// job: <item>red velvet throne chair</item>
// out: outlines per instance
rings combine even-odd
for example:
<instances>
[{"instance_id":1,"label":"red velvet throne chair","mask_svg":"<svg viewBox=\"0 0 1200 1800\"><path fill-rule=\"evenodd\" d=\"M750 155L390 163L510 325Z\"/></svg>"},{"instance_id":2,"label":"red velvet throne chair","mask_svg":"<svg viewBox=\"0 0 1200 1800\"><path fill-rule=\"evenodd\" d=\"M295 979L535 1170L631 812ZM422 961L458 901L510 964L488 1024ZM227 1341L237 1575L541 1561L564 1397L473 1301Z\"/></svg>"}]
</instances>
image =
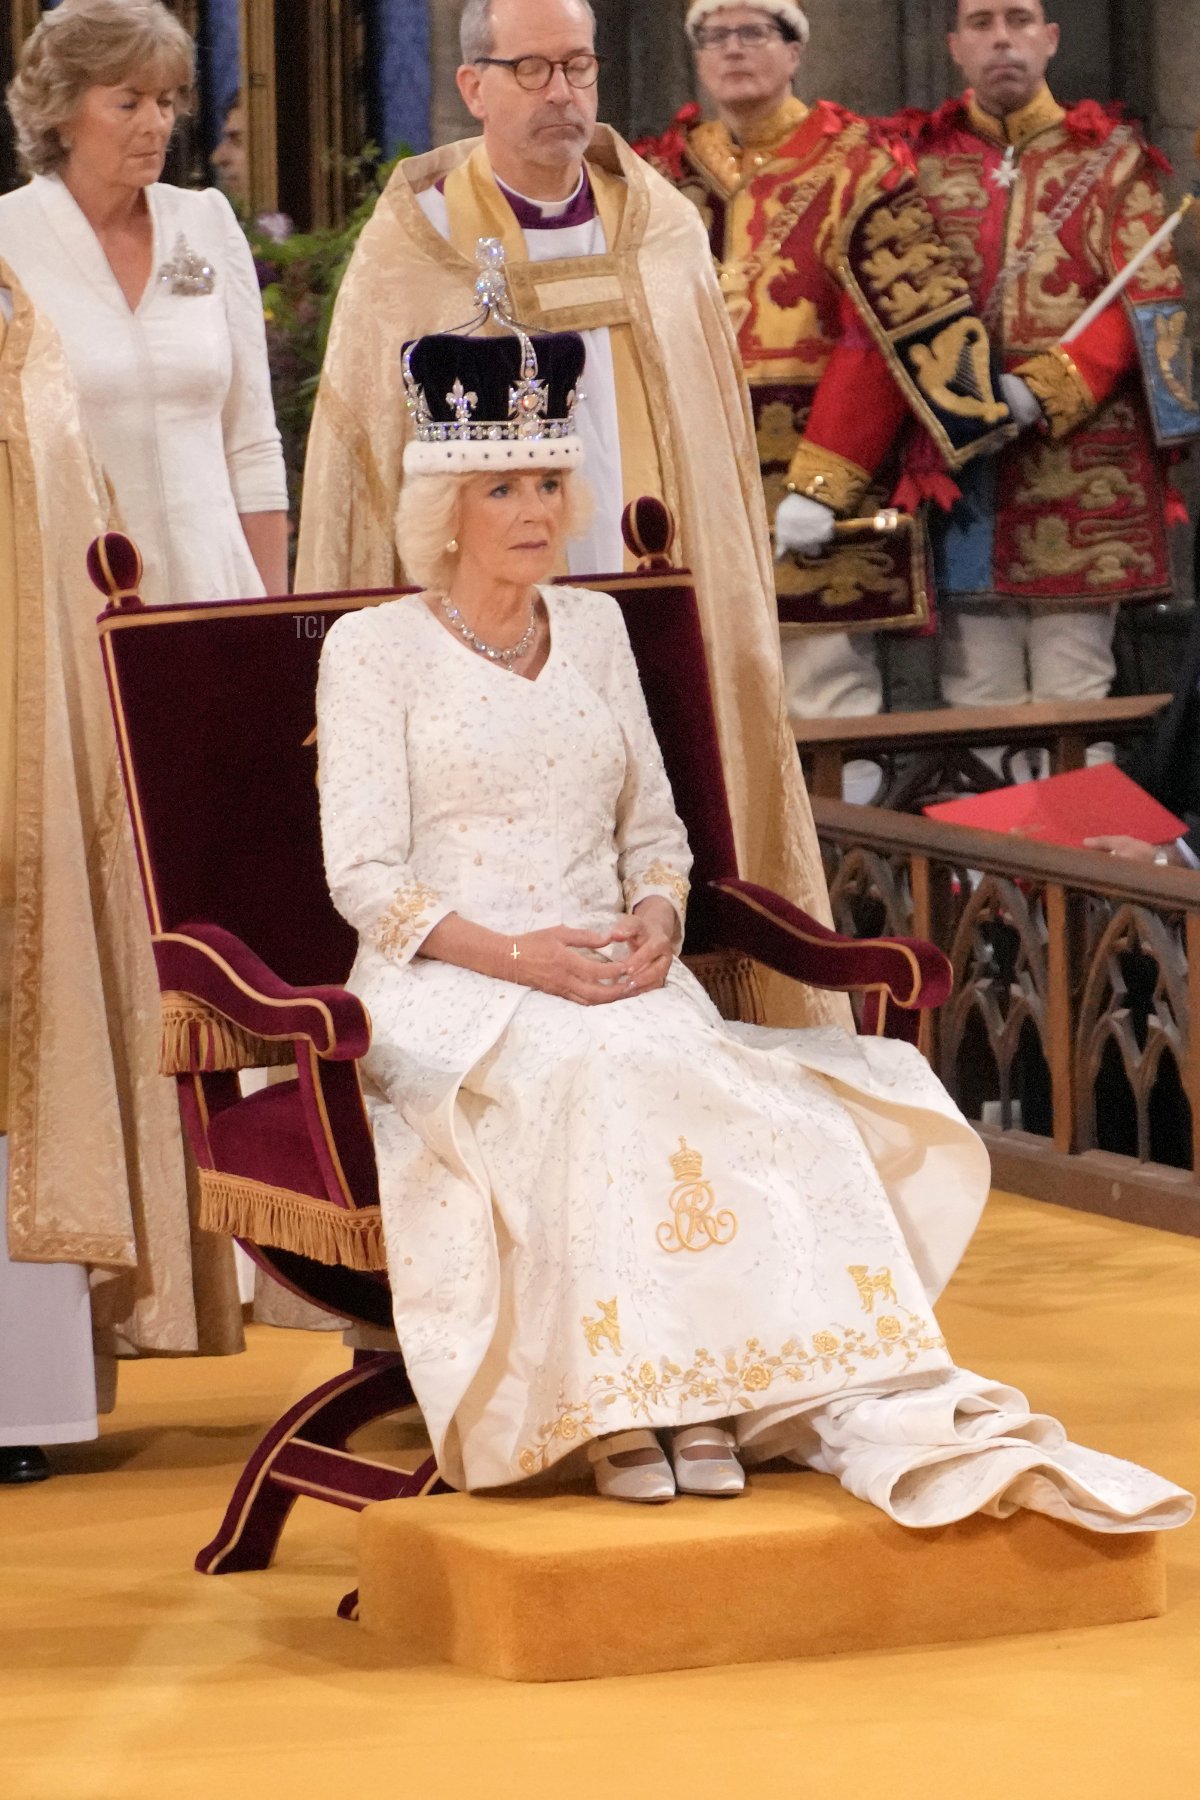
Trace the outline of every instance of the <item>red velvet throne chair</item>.
<instances>
[{"instance_id":1,"label":"red velvet throne chair","mask_svg":"<svg viewBox=\"0 0 1200 1800\"><path fill-rule=\"evenodd\" d=\"M129 540L113 533L92 546L88 571L109 602L99 627L163 998L163 1072L175 1078L185 1131L199 1170L202 1225L235 1235L261 1267L298 1294L337 1315L378 1329L392 1326L372 1141L357 1067L371 1036L365 1007L342 987L355 953L355 935L334 910L324 882L315 778L314 693L323 635L341 613L393 597L382 591L145 608L137 595L141 561ZM670 565L671 521L659 502L641 502L626 515L625 538L641 561L638 573L582 582L614 594L622 606L650 710L695 858L685 954L729 1016L754 1014L754 961L821 988L863 992L862 1030L915 1039L920 1010L942 1003L949 990L949 964L933 946L911 941L852 942L824 928L783 899L738 877L696 603L688 573ZM346 1444L363 1425L414 1404L401 1355L358 1353L352 1367L304 1397L270 1428L243 1471L216 1537L196 1558L202 1573L267 1567L295 1498L305 1494L359 1510L373 1501L429 1493L441 1484L432 1458L410 1473L351 1453ZM296 1075L242 1097L239 1070L294 1063Z\"/></svg>"}]
</instances>

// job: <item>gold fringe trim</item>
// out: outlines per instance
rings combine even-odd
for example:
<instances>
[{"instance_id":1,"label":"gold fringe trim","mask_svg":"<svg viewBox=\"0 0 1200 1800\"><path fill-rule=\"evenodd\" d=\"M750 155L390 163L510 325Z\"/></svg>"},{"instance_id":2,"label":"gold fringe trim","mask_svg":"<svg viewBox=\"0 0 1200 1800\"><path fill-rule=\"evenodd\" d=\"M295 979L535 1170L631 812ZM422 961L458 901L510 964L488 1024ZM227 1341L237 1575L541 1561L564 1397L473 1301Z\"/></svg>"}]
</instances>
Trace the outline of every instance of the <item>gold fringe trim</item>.
<instances>
[{"instance_id":1,"label":"gold fringe trim","mask_svg":"<svg viewBox=\"0 0 1200 1800\"><path fill-rule=\"evenodd\" d=\"M192 996L176 991L163 991L162 996L162 1029L159 1072L166 1075L213 1072L287 1065L295 1062L294 1039L267 1040L248 1032Z\"/></svg>"},{"instance_id":2,"label":"gold fringe trim","mask_svg":"<svg viewBox=\"0 0 1200 1800\"><path fill-rule=\"evenodd\" d=\"M753 959L730 952L719 952L683 957L685 964L700 983L722 1017L727 1020L762 1025L766 1023L766 1009L758 968Z\"/></svg>"},{"instance_id":3,"label":"gold fringe trim","mask_svg":"<svg viewBox=\"0 0 1200 1800\"><path fill-rule=\"evenodd\" d=\"M365 1272L386 1271L380 1208L343 1209L331 1202L224 1172L200 1169L199 1223L203 1229L244 1238L261 1246L281 1249L330 1265L338 1265Z\"/></svg>"}]
</instances>

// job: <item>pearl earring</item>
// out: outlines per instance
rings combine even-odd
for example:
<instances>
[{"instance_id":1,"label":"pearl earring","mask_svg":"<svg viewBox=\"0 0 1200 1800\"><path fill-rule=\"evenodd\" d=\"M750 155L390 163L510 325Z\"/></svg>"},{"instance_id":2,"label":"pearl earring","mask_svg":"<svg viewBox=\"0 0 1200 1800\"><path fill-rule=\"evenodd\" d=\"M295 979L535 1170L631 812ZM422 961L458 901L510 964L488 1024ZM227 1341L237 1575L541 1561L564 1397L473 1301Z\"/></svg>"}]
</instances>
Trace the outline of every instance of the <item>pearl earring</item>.
<instances>
[{"instance_id":1,"label":"pearl earring","mask_svg":"<svg viewBox=\"0 0 1200 1800\"><path fill-rule=\"evenodd\" d=\"M457 554L459 549L459 545L456 538L451 538L447 543L445 547L447 554L452 556Z\"/></svg>"}]
</instances>

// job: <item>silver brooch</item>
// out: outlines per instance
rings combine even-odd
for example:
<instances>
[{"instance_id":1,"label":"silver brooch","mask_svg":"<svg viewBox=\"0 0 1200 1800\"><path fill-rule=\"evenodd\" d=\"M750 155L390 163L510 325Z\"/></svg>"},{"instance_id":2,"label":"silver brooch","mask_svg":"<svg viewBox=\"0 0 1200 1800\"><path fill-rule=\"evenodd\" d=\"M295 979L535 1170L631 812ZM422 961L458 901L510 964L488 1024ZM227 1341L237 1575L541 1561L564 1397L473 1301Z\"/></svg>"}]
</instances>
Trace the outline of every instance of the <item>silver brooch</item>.
<instances>
[{"instance_id":1,"label":"silver brooch","mask_svg":"<svg viewBox=\"0 0 1200 1800\"><path fill-rule=\"evenodd\" d=\"M183 296L209 295L215 290L216 272L212 265L190 248L181 232L177 237L171 257L160 266L157 280L169 288L170 293Z\"/></svg>"}]
</instances>

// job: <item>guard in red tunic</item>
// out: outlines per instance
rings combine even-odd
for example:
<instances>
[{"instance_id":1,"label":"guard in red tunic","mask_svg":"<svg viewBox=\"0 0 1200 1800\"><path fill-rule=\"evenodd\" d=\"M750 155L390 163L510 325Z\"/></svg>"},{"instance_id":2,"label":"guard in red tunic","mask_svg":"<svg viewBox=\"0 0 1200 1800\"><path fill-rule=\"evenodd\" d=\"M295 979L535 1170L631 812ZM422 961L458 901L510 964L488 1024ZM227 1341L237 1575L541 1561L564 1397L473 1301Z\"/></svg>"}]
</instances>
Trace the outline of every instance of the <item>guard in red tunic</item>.
<instances>
[{"instance_id":1,"label":"guard in red tunic","mask_svg":"<svg viewBox=\"0 0 1200 1800\"><path fill-rule=\"evenodd\" d=\"M1163 162L1132 126L1092 101L1065 111L1043 79L1060 37L1038 1L961 0L949 50L971 87L931 115L907 114L889 124L904 131L915 153L922 190L1008 370L1019 375L1041 404L1036 428L993 461L972 464L959 478L964 497L949 516L933 520L941 623L939 657L944 697L954 705L1104 697L1112 684L1116 602L1158 600L1172 592L1167 525L1180 510L1168 486L1167 464L1200 429L1180 272L1169 244L1146 263L1126 290L1069 342L1071 328L1164 221Z\"/></svg>"},{"instance_id":2,"label":"guard in red tunic","mask_svg":"<svg viewBox=\"0 0 1200 1800\"><path fill-rule=\"evenodd\" d=\"M700 80L718 115L702 122L698 107L684 108L664 137L635 146L697 205L706 222L750 387L763 475L776 537L777 583L792 718L878 712L883 698L872 644L875 629L920 622L924 600L920 533L907 518L899 531L874 533L871 521L892 496L896 447L915 416L936 446L922 491L955 491L944 474L1002 446L1014 433L1008 407L994 385L989 346L964 279L938 235L905 148L895 151L865 121L827 102L809 109L792 95L792 84L810 28L793 0L762 0L746 6L691 0L687 22Z\"/></svg>"}]
</instances>

